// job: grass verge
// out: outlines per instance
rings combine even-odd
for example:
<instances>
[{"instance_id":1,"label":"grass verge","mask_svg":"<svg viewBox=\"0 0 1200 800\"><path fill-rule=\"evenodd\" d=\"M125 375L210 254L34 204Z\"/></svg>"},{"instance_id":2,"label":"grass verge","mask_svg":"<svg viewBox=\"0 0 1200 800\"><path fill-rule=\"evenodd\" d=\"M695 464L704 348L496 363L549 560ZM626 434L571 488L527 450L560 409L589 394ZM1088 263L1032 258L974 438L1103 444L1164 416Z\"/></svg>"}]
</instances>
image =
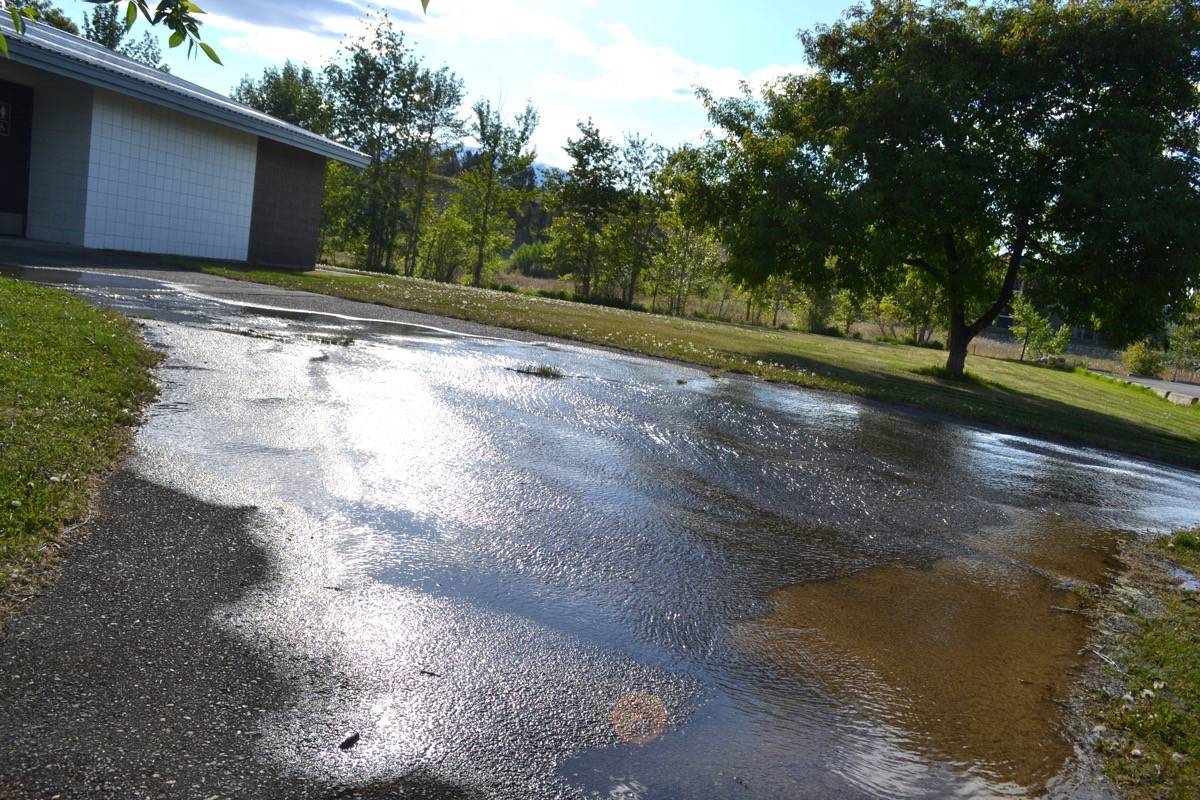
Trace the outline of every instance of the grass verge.
<instances>
[{"instance_id":1,"label":"grass verge","mask_svg":"<svg viewBox=\"0 0 1200 800\"><path fill-rule=\"evenodd\" d=\"M139 340L133 324L115 313L99 310L65 292L0 278L0 616L5 602L33 591L46 573L64 525L82 516L92 496L96 477L114 463L128 441L128 431L143 404L155 394L151 371L157 356Z\"/></svg>"},{"instance_id":2,"label":"grass verge","mask_svg":"<svg viewBox=\"0 0 1200 800\"><path fill-rule=\"evenodd\" d=\"M1195 533L1181 533L1144 545L1132 545L1140 550L1127 558L1131 572L1101 604L1098 614L1105 648L1111 654L1106 670L1108 682L1092 703L1097 724L1093 731L1095 746L1105 760L1105 770L1127 798L1200 798L1200 593L1181 588L1179 568L1200 575L1200 537Z\"/></svg>"},{"instance_id":3,"label":"grass verge","mask_svg":"<svg viewBox=\"0 0 1200 800\"><path fill-rule=\"evenodd\" d=\"M1194 468L1200 467L1200 409L1176 406L1134 387L1094 380L1075 372L977 356L968 359L973 381L948 381L937 376L946 354L927 349L671 317L392 276L349 275L215 266L204 269L212 274L521 330L697 364L714 370L747 373L769 380L822 390L834 390L953 415L1015 431L1103 447Z\"/></svg>"}]
</instances>

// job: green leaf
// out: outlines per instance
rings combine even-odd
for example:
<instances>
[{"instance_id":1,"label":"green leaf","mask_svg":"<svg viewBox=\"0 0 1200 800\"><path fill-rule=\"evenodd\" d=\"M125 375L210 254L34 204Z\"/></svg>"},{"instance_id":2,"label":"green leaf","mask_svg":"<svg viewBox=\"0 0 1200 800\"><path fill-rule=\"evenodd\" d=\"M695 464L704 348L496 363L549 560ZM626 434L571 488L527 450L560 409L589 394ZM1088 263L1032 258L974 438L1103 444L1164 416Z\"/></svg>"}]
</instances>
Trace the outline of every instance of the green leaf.
<instances>
[{"instance_id":1,"label":"green leaf","mask_svg":"<svg viewBox=\"0 0 1200 800\"><path fill-rule=\"evenodd\" d=\"M11 16L15 33L22 33L24 29L24 18L16 7L10 7L9 11ZM5 49L5 55L7 55L7 49Z\"/></svg>"},{"instance_id":2,"label":"green leaf","mask_svg":"<svg viewBox=\"0 0 1200 800\"><path fill-rule=\"evenodd\" d=\"M137 18L138 9L136 4L130 0L127 5L125 17L125 23L127 28L132 27Z\"/></svg>"},{"instance_id":3,"label":"green leaf","mask_svg":"<svg viewBox=\"0 0 1200 800\"><path fill-rule=\"evenodd\" d=\"M213 48L205 42L199 42L199 46L212 61L219 65L223 65L223 63L218 56Z\"/></svg>"},{"instance_id":4,"label":"green leaf","mask_svg":"<svg viewBox=\"0 0 1200 800\"><path fill-rule=\"evenodd\" d=\"M182 44L186 37L185 31L177 30L171 36L168 41L169 47L174 48Z\"/></svg>"},{"instance_id":5,"label":"green leaf","mask_svg":"<svg viewBox=\"0 0 1200 800\"><path fill-rule=\"evenodd\" d=\"M427 13L427 11L430 0L421 0L421 4L423 9L423 11Z\"/></svg>"},{"instance_id":6,"label":"green leaf","mask_svg":"<svg viewBox=\"0 0 1200 800\"><path fill-rule=\"evenodd\" d=\"M8 48L6 39L2 32L0 35L0 53L4 58L8 58Z\"/></svg>"}]
</instances>

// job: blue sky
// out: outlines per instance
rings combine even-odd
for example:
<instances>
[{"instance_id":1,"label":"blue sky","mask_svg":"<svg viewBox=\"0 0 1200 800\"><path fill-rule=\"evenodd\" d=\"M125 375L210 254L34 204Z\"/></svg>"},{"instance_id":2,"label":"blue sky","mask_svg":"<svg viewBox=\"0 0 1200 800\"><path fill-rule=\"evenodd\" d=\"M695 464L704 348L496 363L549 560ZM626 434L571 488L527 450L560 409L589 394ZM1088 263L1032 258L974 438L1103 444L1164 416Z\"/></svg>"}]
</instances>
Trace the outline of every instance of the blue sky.
<instances>
[{"instance_id":1,"label":"blue sky","mask_svg":"<svg viewBox=\"0 0 1200 800\"><path fill-rule=\"evenodd\" d=\"M371 4L350 0L200 0L207 13L203 37L217 49L226 65L220 68L201 58L187 59L182 47L166 56L174 74L226 93L246 74L259 75L264 68L289 59L319 66L336 53L340 40L363 31L363 16L384 9L407 35L415 52L431 66L448 65L465 80L469 98L498 98L509 112L517 112L529 98L542 116L536 140L540 160L562 167L566 159L561 149L579 119L591 116L607 136L636 131L668 146L698 138L706 119L691 90L699 83L722 95L734 92L741 79L757 84L803 64L796 30L837 20L849 1L785 2L778 0L488 0L432 0L428 15L421 14L419 0L389 0ZM59 0L63 8L81 18L89 6L79 0Z\"/></svg>"}]
</instances>

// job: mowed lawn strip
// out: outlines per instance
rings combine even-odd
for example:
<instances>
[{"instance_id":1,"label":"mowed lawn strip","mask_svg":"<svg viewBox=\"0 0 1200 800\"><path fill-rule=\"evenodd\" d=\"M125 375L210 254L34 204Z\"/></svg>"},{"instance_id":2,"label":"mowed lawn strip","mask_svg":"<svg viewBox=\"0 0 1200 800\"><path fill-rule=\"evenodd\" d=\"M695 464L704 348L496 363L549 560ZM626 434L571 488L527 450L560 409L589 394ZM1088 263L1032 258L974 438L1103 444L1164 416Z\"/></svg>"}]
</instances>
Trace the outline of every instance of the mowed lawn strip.
<instances>
[{"instance_id":1,"label":"mowed lawn strip","mask_svg":"<svg viewBox=\"0 0 1200 800\"><path fill-rule=\"evenodd\" d=\"M35 583L63 526L80 517L88 506L97 476L112 465L121 454L142 405L155 395L151 369L157 356L139 340L133 323L117 314L97 309L66 292L0 278L0 599Z\"/></svg>"},{"instance_id":2,"label":"mowed lawn strip","mask_svg":"<svg viewBox=\"0 0 1200 800\"><path fill-rule=\"evenodd\" d=\"M834 390L957 416L1005 429L1101 447L1194 468L1200 467L1200 407L1178 407L1142 389L1076 372L1049 369L1025 363L975 356L968 358L971 381L949 381L915 371L942 366L946 354L928 349L670 317L512 293L392 276L369 276L208 266L207 273L521 330L697 364L711 369L744 372L766 379L822 390Z\"/></svg>"}]
</instances>

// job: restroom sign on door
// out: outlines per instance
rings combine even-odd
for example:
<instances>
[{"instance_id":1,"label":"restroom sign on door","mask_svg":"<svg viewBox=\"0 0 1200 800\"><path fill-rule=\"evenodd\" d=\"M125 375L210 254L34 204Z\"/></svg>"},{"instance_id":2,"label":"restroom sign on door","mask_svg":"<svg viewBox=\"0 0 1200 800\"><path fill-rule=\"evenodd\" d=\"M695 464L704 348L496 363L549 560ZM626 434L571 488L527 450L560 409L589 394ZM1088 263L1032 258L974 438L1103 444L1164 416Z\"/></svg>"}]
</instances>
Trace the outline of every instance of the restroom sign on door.
<instances>
[{"instance_id":1,"label":"restroom sign on door","mask_svg":"<svg viewBox=\"0 0 1200 800\"><path fill-rule=\"evenodd\" d=\"M0 101L0 136L9 136L11 128L11 103Z\"/></svg>"}]
</instances>

